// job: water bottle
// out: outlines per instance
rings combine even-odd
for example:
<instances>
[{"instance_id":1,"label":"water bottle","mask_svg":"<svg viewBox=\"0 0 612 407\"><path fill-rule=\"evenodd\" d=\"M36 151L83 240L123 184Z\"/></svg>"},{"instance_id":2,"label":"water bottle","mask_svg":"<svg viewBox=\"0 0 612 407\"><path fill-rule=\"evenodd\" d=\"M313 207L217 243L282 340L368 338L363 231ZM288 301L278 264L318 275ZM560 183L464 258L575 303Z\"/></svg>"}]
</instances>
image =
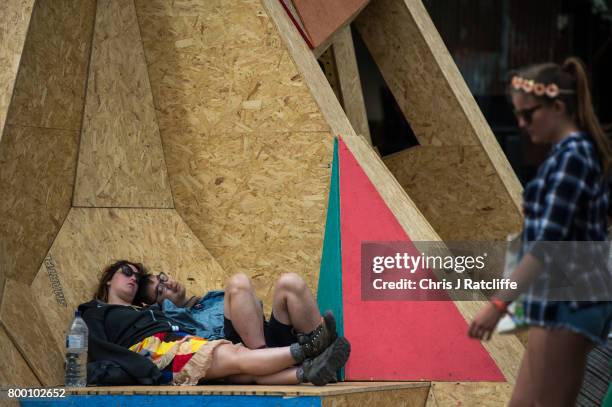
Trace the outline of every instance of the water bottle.
<instances>
[{"instance_id":1,"label":"water bottle","mask_svg":"<svg viewBox=\"0 0 612 407\"><path fill-rule=\"evenodd\" d=\"M70 326L66 339L66 359L65 382L65 387L86 387L87 372L88 330L86 323L81 317L79 311L75 311L75 317Z\"/></svg>"}]
</instances>

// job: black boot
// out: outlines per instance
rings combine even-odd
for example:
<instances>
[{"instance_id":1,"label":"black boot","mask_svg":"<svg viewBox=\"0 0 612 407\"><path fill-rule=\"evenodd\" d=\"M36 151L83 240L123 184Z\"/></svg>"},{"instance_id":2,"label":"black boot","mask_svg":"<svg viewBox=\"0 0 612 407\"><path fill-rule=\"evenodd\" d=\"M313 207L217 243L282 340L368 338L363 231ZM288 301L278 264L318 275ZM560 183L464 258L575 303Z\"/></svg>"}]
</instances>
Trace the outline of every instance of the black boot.
<instances>
[{"instance_id":1,"label":"black boot","mask_svg":"<svg viewBox=\"0 0 612 407\"><path fill-rule=\"evenodd\" d=\"M298 334L298 342L301 346L304 354L304 359L315 357L324 351L337 337L336 322L332 312L328 310L323 315L323 322L316 328L308 334Z\"/></svg>"},{"instance_id":2,"label":"black boot","mask_svg":"<svg viewBox=\"0 0 612 407\"><path fill-rule=\"evenodd\" d=\"M321 354L314 358L305 360L302 366L298 369L297 376L299 381L304 382L309 382L315 385L320 386L325 385L331 382L335 382L338 370L343 367L346 363L350 354L350 343L343 337L339 337Z\"/></svg>"}]
</instances>

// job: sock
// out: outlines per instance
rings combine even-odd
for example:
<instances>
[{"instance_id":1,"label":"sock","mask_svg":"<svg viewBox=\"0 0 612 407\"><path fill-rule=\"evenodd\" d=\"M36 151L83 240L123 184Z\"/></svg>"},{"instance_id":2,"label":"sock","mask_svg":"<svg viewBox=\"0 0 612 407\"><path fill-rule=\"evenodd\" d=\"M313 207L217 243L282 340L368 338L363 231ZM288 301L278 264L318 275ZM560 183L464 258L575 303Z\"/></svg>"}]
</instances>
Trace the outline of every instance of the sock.
<instances>
[{"instance_id":1,"label":"sock","mask_svg":"<svg viewBox=\"0 0 612 407\"><path fill-rule=\"evenodd\" d=\"M302 366L299 366L296 371L296 376L299 384L300 383L308 383L308 381L305 376Z\"/></svg>"},{"instance_id":2,"label":"sock","mask_svg":"<svg viewBox=\"0 0 612 407\"><path fill-rule=\"evenodd\" d=\"M291 355L297 363L301 363L304 361L305 357L303 350L299 343L294 343L290 345L290 351Z\"/></svg>"}]
</instances>

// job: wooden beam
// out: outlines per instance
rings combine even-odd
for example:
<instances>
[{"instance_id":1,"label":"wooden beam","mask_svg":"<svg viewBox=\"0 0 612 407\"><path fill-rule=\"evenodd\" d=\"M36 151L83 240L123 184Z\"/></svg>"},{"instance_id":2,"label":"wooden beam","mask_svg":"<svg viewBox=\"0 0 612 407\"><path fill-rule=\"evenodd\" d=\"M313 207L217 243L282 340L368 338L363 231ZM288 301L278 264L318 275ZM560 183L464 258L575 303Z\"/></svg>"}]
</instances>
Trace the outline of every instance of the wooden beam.
<instances>
[{"instance_id":1,"label":"wooden beam","mask_svg":"<svg viewBox=\"0 0 612 407\"><path fill-rule=\"evenodd\" d=\"M371 138L359 72L356 59L353 40L350 25L344 27L338 31L336 38L333 44L333 50L342 98L342 105L347 116L357 134L363 137L371 145Z\"/></svg>"},{"instance_id":2,"label":"wooden beam","mask_svg":"<svg viewBox=\"0 0 612 407\"><path fill-rule=\"evenodd\" d=\"M311 396L336 396L367 393L376 394L383 391L406 391L415 390L418 394L423 390L429 389L430 383L425 381L421 382L371 382L339 382L323 386L301 385L222 385L208 384L204 386L115 386L72 388L68 391L70 395L250 395L296 397Z\"/></svg>"},{"instance_id":3,"label":"wooden beam","mask_svg":"<svg viewBox=\"0 0 612 407\"><path fill-rule=\"evenodd\" d=\"M510 165L482 114L421 1L417 0L373 0L355 20L355 24L382 73L385 80L410 124L421 145L450 145L479 146L485 153L489 166L503 193L498 199L510 202L512 209L504 214L518 224L521 220L521 198L522 188Z\"/></svg>"}]
</instances>

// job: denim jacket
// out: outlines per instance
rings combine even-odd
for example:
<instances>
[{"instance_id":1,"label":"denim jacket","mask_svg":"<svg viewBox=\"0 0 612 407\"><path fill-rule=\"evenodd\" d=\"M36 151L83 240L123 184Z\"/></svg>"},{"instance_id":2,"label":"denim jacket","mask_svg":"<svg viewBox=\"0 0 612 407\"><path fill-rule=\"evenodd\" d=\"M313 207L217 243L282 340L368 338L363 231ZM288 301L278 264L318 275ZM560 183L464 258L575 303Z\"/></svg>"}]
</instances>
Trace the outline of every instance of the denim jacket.
<instances>
[{"instance_id":1,"label":"denim jacket","mask_svg":"<svg viewBox=\"0 0 612 407\"><path fill-rule=\"evenodd\" d=\"M177 306L169 300L165 299L162 305L162 310L165 316L185 327L195 330L197 336L211 340L220 339L224 339L224 291L217 290L213 291L209 291L199 302L188 308L180 307Z\"/></svg>"}]
</instances>

